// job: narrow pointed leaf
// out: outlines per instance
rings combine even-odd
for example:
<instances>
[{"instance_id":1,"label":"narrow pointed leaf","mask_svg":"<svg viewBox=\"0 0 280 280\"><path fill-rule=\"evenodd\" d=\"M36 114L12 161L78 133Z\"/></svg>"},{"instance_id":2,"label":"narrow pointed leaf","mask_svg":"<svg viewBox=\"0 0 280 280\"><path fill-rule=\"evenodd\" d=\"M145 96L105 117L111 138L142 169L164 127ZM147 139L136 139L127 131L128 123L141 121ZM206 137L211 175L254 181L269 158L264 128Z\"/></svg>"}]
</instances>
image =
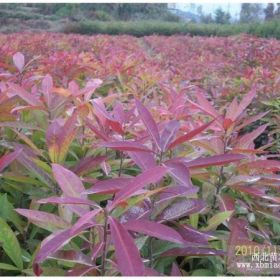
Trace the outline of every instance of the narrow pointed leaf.
<instances>
[{"instance_id":1,"label":"narrow pointed leaf","mask_svg":"<svg viewBox=\"0 0 280 280\"><path fill-rule=\"evenodd\" d=\"M164 152L166 151L168 146L174 138L176 135L177 131L178 131L180 126L178 121L176 120L170 120L166 125L160 137L160 146L162 151Z\"/></svg>"},{"instance_id":2,"label":"narrow pointed leaf","mask_svg":"<svg viewBox=\"0 0 280 280\"><path fill-rule=\"evenodd\" d=\"M92 207L99 206L93 201L89 200L80 198L72 197L48 197L50 198L41 199L37 201L37 203L42 204L66 204L81 205L85 205L94 206Z\"/></svg>"},{"instance_id":3,"label":"narrow pointed leaf","mask_svg":"<svg viewBox=\"0 0 280 280\"><path fill-rule=\"evenodd\" d=\"M136 151L138 152L127 152L128 156L133 160L136 165L140 167L142 171L143 171L147 170L156 166L156 162L153 154L152 153L142 152Z\"/></svg>"},{"instance_id":4,"label":"narrow pointed leaf","mask_svg":"<svg viewBox=\"0 0 280 280\"><path fill-rule=\"evenodd\" d=\"M121 272L122 276L145 276L145 270L144 265L139 254L139 251L135 244L133 239L126 229L125 229L123 225L113 218L109 216L109 220L111 231L111 237L113 241L115 248L115 252L119 271Z\"/></svg>"},{"instance_id":5,"label":"narrow pointed leaf","mask_svg":"<svg viewBox=\"0 0 280 280\"><path fill-rule=\"evenodd\" d=\"M32 223L51 232L57 230L66 228L70 225L68 223L58 216L53 214L41 211L36 210L20 209L16 209L16 212L21 215L27 218Z\"/></svg>"},{"instance_id":6,"label":"narrow pointed leaf","mask_svg":"<svg viewBox=\"0 0 280 280\"><path fill-rule=\"evenodd\" d=\"M152 183L155 183L161 179L166 173L168 169L165 167L158 166L156 167L148 170L137 176L130 181L122 190L117 193L115 199L111 205L111 209L117 205L121 202L132 196L134 193L141 189L145 186Z\"/></svg>"},{"instance_id":7,"label":"narrow pointed leaf","mask_svg":"<svg viewBox=\"0 0 280 280\"><path fill-rule=\"evenodd\" d=\"M198 213L202 211L202 210L206 208L206 204L203 200L187 199L189 200L183 199L181 199L164 209L157 219L158 220L165 220L169 221L170 220L174 220L178 218L184 217L194 213Z\"/></svg>"},{"instance_id":8,"label":"narrow pointed leaf","mask_svg":"<svg viewBox=\"0 0 280 280\"><path fill-rule=\"evenodd\" d=\"M101 144L100 146L117 150L124 151L135 151L148 152L152 152L152 151L143 145L139 143L132 141L116 141L114 142L106 142Z\"/></svg>"},{"instance_id":9,"label":"narrow pointed leaf","mask_svg":"<svg viewBox=\"0 0 280 280\"><path fill-rule=\"evenodd\" d=\"M20 155L22 151L19 149L11 153L5 155L0 158L0 172L1 172L9 165Z\"/></svg>"},{"instance_id":10,"label":"narrow pointed leaf","mask_svg":"<svg viewBox=\"0 0 280 280\"><path fill-rule=\"evenodd\" d=\"M239 161L243 159L248 158L244 155L240 154L221 154L223 155L218 155L195 159L196 160L187 161L187 160L183 158L179 158L171 160L171 162L174 161L178 161L183 163L186 167L193 168L201 168L211 166L217 166L227 164L233 162Z\"/></svg>"},{"instance_id":11,"label":"narrow pointed leaf","mask_svg":"<svg viewBox=\"0 0 280 280\"><path fill-rule=\"evenodd\" d=\"M160 149L160 137L157 125L154 120L151 114L148 110L142 103L137 100L135 100L136 106L140 117L144 124L147 129L150 136L153 140L156 145L157 145L158 149Z\"/></svg>"},{"instance_id":12,"label":"narrow pointed leaf","mask_svg":"<svg viewBox=\"0 0 280 280\"><path fill-rule=\"evenodd\" d=\"M147 220L141 219L137 219L139 220L131 220L124 224L124 227L128 230L140 233L158 238L162 240L164 240L176 243L183 244L185 243L184 240L179 233L175 230L165 225L155 222Z\"/></svg>"},{"instance_id":13,"label":"narrow pointed leaf","mask_svg":"<svg viewBox=\"0 0 280 280\"><path fill-rule=\"evenodd\" d=\"M58 164L52 164L52 168L54 176L60 187L65 195L71 197L81 197L81 193L85 190L82 182L78 176L69 170L65 168Z\"/></svg>"},{"instance_id":14,"label":"narrow pointed leaf","mask_svg":"<svg viewBox=\"0 0 280 280\"><path fill-rule=\"evenodd\" d=\"M25 64L25 60L24 55L20 52L18 52L14 54L13 57L13 62L16 67L20 73L21 71L22 73Z\"/></svg>"},{"instance_id":15,"label":"narrow pointed leaf","mask_svg":"<svg viewBox=\"0 0 280 280\"><path fill-rule=\"evenodd\" d=\"M182 276L182 274L177 264L173 263L172 266L171 272L171 276Z\"/></svg>"},{"instance_id":16,"label":"narrow pointed leaf","mask_svg":"<svg viewBox=\"0 0 280 280\"><path fill-rule=\"evenodd\" d=\"M192 139L194 137L202 132L211 125L213 124L214 120L201 126L187 133L186 134L179 137L174 141L168 145L168 149L174 148L174 147L187 141Z\"/></svg>"},{"instance_id":17,"label":"narrow pointed leaf","mask_svg":"<svg viewBox=\"0 0 280 280\"><path fill-rule=\"evenodd\" d=\"M71 239L80 234L86 229L96 224L92 219L101 211L99 210L95 210L88 213L81 217L71 228L56 232L47 237L41 244L41 248L36 256L33 264L33 268L34 272L38 271L38 264L42 262L49 257L55 253L61 248L68 243Z\"/></svg>"},{"instance_id":18,"label":"narrow pointed leaf","mask_svg":"<svg viewBox=\"0 0 280 280\"><path fill-rule=\"evenodd\" d=\"M53 82L53 81L52 77L48 74L47 74L42 81L42 90L45 101L48 106L49 107L50 107L52 98Z\"/></svg>"},{"instance_id":19,"label":"narrow pointed leaf","mask_svg":"<svg viewBox=\"0 0 280 280\"><path fill-rule=\"evenodd\" d=\"M85 190L83 193L88 194L112 194L120 190L126 186L130 181L131 183L132 178L124 178L120 177L118 178L114 178L100 181L95 183L93 187L90 188Z\"/></svg>"},{"instance_id":20,"label":"narrow pointed leaf","mask_svg":"<svg viewBox=\"0 0 280 280\"><path fill-rule=\"evenodd\" d=\"M9 91L13 94L17 95L27 103L32 106L44 107L43 106L43 105L39 99L30 93L28 92L23 88L15 84L11 83L9 83Z\"/></svg>"},{"instance_id":21,"label":"narrow pointed leaf","mask_svg":"<svg viewBox=\"0 0 280 280\"><path fill-rule=\"evenodd\" d=\"M87 173L88 173L100 164L105 161L106 157L107 156L99 156L97 157L91 156L87 157L86 157L80 160L77 165L75 165L72 169L73 172L81 176Z\"/></svg>"},{"instance_id":22,"label":"narrow pointed leaf","mask_svg":"<svg viewBox=\"0 0 280 280\"><path fill-rule=\"evenodd\" d=\"M208 226L203 230L207 231L216 229L217 226L223 223L231 217L234 211L225 211L217 214L210 218L208 222Z\"/></svg>"},{"instance_id":23,"label":"narrow pointed leaf","mask_svg":"<svg viewBox=\"0 0 280 280\"><path fill-rule=\"evenodd\" d=\"M225 254L225 252L221 250L218 250L210 248L189 247L184 247L186 248L177 248L171 249L161 255L167 257L174 256L178 257L179 256L224 256Z\"/></svg>"},{"instance_id":24,"label":"narrow pointed leaf","mask_svg":"<svg viewBox=\"0 0 280 280\"><path fill-rule=\"evenodd\" d=\"M5 252L17 267L21 270L23 269L23 265L22 254L20 246L18 241L14 233L6 222L1 218L0 219L0 246Z\"/></svg>"}]
</instances>

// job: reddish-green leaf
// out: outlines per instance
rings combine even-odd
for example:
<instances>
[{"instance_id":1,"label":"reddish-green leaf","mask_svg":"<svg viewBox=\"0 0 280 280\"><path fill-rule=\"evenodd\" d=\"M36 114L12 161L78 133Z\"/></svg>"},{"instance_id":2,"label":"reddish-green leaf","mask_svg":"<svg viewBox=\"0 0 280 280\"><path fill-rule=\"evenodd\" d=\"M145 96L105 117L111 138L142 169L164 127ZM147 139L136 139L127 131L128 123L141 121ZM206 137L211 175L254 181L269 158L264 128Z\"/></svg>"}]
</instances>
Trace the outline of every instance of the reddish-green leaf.
<instances>
[{"instance_id":1,"label":"reddish-green leaf","mask_svg":"<svg viewBox=\"0 0 280 280\"><path fill-rule=\"evenodd\" d=\"M115 252L119 271L121 272L122 276L145 276L145 268L140 256L139 251L135 244L133 239L126 229L125 229L123 225L119 223L115 218L109 217L109 221L111 230L111 237L115 247Z\"/></svg>"},{"instance_id":2,"label":"reddish-green leaf","mask_svg":"<svg viewBox=\"0 0 280 280\"><path fill-rule=\"evenodd\" d=\"M161 179L166 173L168 169L165 167L157 166L142 173L134 178L121 190L117 193L115 198L110 208L111 209L113 208L120 203L130 197L145 186L152 183L155 183Z\"/></svg>"},{"instance_id":3,"label":"reddish-green leaf","mask_svg":"<svg viewBox=\"0 0 280 280\"><path fill-rule=\"evenodd\" d=\"M5 155L0 158L0 172L1 172L17 158L21 154L22 150L19 149L11 153Z\"/></svg>"},{"instance_id":4,"label":"reddish-green leaf","mask_svg":"<svg viewBox=\"0 0 280 280\"><path fill-rule=\"evenodd\" d=\"M22 72L25 64L25 60L24 55L20 52L18 52L14 54L13 57L13 62L14 64L17 68L19 72Z\"/></svg>"},{"instance_id":5,"label":"reddish-green leaf","mask_svg":"<svg viewBox=\"0 0 280 280\"><path fill-rule=\"evenodd\" d=\"M137 219L139 220L131 220L124 224L124 227L128 230L140 233L158 238L162 240L164 240L176 243L183 244L185 243L184 239L182 238L180 234L173 229L165 225L155 222L147 220L141 219Z\"/></svg>"},{"instance_id":6,"label":"reddish-green leaf","mask_svg":"<svg viewBox=\"0 0 280 280\"><path fill-rule=\"evenodd\" d=\"M151 114L148 110L141 102L136 99L135 101L136 105L139 115L145 126L150 136L153 140L154 142L157 146L160 151L160 137L157 125L154 120Z\"/></svg>"},{"instance_id":7,"label":"reddish-green leaf","mask_svg":"<svg viewBox=\"0 0 280 280\"><path fill-rule=\"evenodd\" d=\"M81 197L81 193L85 190L82 182L78 176L69 170L65 168L58 164L52 164L52 168L54 176L60 187L65 195L71 197Z\"/></svg>"},{"instance_id":8,"label":"reddish-green leaf","mask_svg":"<svg viewBox=\"0 0 280 280\"><path fill-rule=\"evenodd\" d=\"M68 223L58 216L53 214L41 211L36 210L20 209L16 209L16 212L21 215L27 218L31 222L39 227L43 228L50 231L53 231L66 228L70 225Z\"/></svg>"},{"instance_id":9,"label":"reddish-green leaf","mask_svg":"<svg viewBox=\"0 0 280 280\"><path fill-rule=\"evenodd\" d=\"M160 146L162 151L165 152L167 149L169 145L176 135L176 134L179 129L180 125L178 121L176 120L171 120L166 124L164 129L160 137Z\"/></svg>"},{"instance_id":10,"label":"reddish-green leaf","mask_svg":"<svg viewBox=\"0 0 280 280\"><path fill-rule=\"evenodd\" d=\"M179 137L174 141L168 145L168 149L170 149L189 140L190 140L194 137L202 132L211 125L213 124L214 120L201 126L189 132L184 135Z\"/></svg>"},{"instance_id":11,"label":"reddish-green leaf","mask_svg":"<svg viewBox=\"0 0 280 280\"><path fill-rule=\"evenodd\" d=\"M100 146L113 149L124 151L136 151L147 152L151 152L151 150L139 143L132 141L117 141L113 142L106 142L101 144Z\"/></svg>"}]
</instances>

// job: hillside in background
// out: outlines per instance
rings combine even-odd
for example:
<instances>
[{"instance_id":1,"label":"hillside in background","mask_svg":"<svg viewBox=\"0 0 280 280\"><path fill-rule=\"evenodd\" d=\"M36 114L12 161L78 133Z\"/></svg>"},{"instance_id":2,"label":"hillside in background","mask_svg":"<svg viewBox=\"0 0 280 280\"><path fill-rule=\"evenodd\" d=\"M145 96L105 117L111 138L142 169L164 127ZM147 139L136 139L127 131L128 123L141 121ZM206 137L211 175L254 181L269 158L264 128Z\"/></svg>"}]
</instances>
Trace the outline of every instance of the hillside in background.
<instances>
[{"instance_id":1,"label":"hillside in background","mask_svg":"<svg viewBox=\"0 0 280 280\"><path fill-rule=\"evenodd\" d=\"M167 4L94 4L90 3L78 4L46 4L48 3L40 4L35 3L23 4L16 4L0 4L0 32L6 32L29 31L43 30L54 31L62 31L67 24L75 22L81 22L86 20L95 21L115 21L155 20L179 22L180 18L169 11Z\"/></svg>"},{"instance_id":2,"label":"hillside in background","mask_svg":"<svg viewBox=\"0 0 280 280\"><path fill-rule=\"evenodd\" d=\"M102 34L117 35L126 34L140 37L154 34L163 35L186 34L194 36L198 35L203 36L229 36L244 33L250 34L261 37L265 37L280 38L280 3L259 4L241 3L238 20L234 19L229 10L225 10L221 7L217 8L213 13L205 9L206 5L193 5L191 11L184 11L176 6L169 4L154 4L140 3L142 4L114 3L99 4L95 3L72 4L58 3L41 3L17 4L0 4L0 32L4 33L25 32L39 32L43 31L84 34Z\"/></svg>"}]
</instances>

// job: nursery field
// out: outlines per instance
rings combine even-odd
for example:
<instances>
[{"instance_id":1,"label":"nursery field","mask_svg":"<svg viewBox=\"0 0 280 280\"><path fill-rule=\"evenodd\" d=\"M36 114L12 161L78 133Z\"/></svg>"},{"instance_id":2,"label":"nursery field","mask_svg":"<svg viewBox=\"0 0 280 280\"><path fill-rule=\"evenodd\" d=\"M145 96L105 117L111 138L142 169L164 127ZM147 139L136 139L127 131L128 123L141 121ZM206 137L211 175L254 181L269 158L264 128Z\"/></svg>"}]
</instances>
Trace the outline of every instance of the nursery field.
<instances>
[{"instance_id":1,"label":"nursery field","mask_svg":"<svg viewBox=\"0 0 280 280\"><path fill-rule=\"evenodd\" d=\"M0 34L0 276L85 276L182 276L257 275L279 275L279 270L253 270L239 269L234 262L240 260L236 248L263 248L263 246L280 245L280 158L278 154L280 147L280 40L262 39L244 35L229 37L150 36L144 37L98 35L94 36L66 35L55 33L17 33L8 35Z\"/></svg>"}]
</instances>

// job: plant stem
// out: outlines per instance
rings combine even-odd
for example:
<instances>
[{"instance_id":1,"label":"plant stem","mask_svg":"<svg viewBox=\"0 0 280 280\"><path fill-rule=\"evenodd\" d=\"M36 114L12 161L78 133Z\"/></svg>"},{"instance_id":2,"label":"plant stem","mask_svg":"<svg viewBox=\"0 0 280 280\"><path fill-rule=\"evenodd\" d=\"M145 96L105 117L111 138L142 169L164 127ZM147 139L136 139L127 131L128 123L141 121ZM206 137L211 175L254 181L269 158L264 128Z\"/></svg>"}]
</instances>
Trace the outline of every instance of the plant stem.
<instances>
[{"instance_id":1,"label":"plant stem","mask_svg":"<svg viewBox=\"0 0 280 280\"><path fill-rule=\"evenodd\" d=\"M102 276L104 276L106 271L106 265L105 267L106 262L107 248L107 233L108 219L108 215L106 210L104 208L104 220L105 218L104 225L104 231L103 238L104 244L102 256L101 273Z\"/></svg>"},{"instance_id":2,"label":"plant stem","mask_svg":"<svg viewBox=\"0 0 280 280\"><path fill-rule=\"evenodd\" d=\"M218 180L215 194L212 207L212 210L216 210L217 198L220 193L221 189L223 185L224 175L224 167L223 165L220 169L220 172ZM228 136L225 134L223 138L224 138L223 141L224 145L224 149L223 150L225 155L227 152L227 147L229 140Z\"/></svg>"},{"instance_id":3,"label":"plant stem","mask_svg":"<svg viewBox=\"0 0 280 280\"><path fill-rule=\"evenodd\" d=\"M153 263L153 257L152 242L153 238L151 236L148 241L148 251L149 257L148 255L149 259L149 266L152 267Z\"/></svg>"},{"instance_id":4,"label":"plant stem","mask_svg":"<svg viewBox=\"0 0 280 280\"><path fill-rule=\"evenodd\" d=\"M123 163L123 154L124 153L120 152L120 162L118 176L120 177L122 173Z\"/></svg>"},{"instance_id":5,"label":"plant stem","mask_svg":"<svg viewBox=\"0 0 280 280\"><path fill-rule=\"evenodd\" d=\"M221 187L222 189L224 175L223 170L225 168L221 167L220 171L220 175L219 176L217 185L215 194L213 202L213 206L212 209L215 210L217 201L217 198L220 193Z\"/></svg>"}]
</instances>

